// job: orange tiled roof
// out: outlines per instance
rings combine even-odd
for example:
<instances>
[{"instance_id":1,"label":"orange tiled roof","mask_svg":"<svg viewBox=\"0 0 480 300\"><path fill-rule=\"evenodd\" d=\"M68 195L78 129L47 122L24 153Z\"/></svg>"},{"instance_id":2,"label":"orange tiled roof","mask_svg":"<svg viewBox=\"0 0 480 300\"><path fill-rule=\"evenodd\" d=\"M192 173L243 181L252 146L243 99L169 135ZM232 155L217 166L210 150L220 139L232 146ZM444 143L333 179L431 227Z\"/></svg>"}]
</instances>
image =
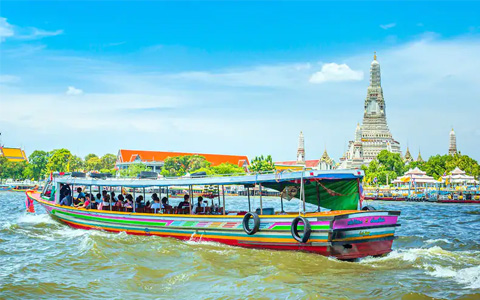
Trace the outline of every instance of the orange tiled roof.
<instances>
[{"instance_id":1,"label":"orange tiled roof","mask_svg":"<svg viewBox=\"0 0 480 300\"><path fill-rule=\"evenodd\" d=\"M0 156L4 156L5 157L10 161L18 162L27 160L27 157L25 153L22 149L18 148L14 148L0 147Z\"/></svg>"},{"instance_id":2,"label":"orange tiled roof","mask_svg":"<svg viewBox=\"0 0 480 300\"><path fill-rule=\"evenodd\" d=\"M306 160L305 163L305 167L310 168L317 167L320 161L321 160ZM276 162L273 164L277 165L292 166L296 166L297 164L297 162L295 161L285 161L283 162Z\"/></svg>"},{"instance_id":3,"label":"orange tiled roof","mask_svg":"<svg viewBox=\"0 0 480 300\"><path fill-rule=\"evenodd\" d=\"M168 157L180 156L193 155L198 155L202 156L214 166L228 162L242 167L246 161L246 165L250 165L247 156L233 155L208 154L196 153L174 152L153 151L133 150L120 149L117 158L117 163L129 162L133 162L138 155L142 161L164 161Z\"/></svg>"}]
</instances>

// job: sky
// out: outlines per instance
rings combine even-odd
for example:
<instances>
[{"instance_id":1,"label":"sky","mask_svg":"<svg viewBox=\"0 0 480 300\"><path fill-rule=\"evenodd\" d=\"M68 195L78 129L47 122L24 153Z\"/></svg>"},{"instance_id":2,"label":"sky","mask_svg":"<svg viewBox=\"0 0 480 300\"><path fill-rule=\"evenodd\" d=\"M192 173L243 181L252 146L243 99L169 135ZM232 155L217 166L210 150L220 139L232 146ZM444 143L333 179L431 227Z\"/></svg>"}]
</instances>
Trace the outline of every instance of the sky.
<instances>
[{"instance_id":1,"label":"sky","mask_svg":"<svg viewBox=\"0 0 480 300\"><path fill-rule=\"evenodd\" d=\"M265 2L94 1L7 1L0 1L0 122L1 142L6 146L24 148L28 154L38 149L68 148L76 155L115 153L120 149L132 149L249 155L272 155L275 161L295 160L300 130L305 134L306 159L319 159L325 149L337 162L354 136L356 124L362 122L370 65L375 50L380 64L388 124L394 138L401 143L402 151L408 146L415 158L420 150L424 159L432 155L448 153L449 131L454 127L457 137L457 147L463 153L480 161L480 2L313 2Z\"/></svg>"}]
</instances>

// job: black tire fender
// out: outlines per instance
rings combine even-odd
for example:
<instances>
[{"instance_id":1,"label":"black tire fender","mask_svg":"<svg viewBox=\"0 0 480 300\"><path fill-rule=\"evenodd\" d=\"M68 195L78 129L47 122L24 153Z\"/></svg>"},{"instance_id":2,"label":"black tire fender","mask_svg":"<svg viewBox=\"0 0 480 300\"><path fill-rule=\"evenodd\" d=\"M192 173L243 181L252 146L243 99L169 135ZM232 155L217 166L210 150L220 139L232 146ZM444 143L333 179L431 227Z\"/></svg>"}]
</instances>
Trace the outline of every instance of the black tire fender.
<instances>
[{"instance_id":1,"label":"black tire fender","mask_svg":"<svg viewBox=\"0 0 480 300\"><path fill-rule=\"evenodd\" d=\"M365 206L361 209L364 211L372 211L376 210L375 207L371 206L372 205L368 205L366 206Z\"/></svg>"},{"instance_id":2,"label":"black tire fender","mask_svg":"<svg viewBox=\"0 0 480 300\"><path fill-rule=\"evenodd\" d=\"M253 212L248 212L244 217L242 222L244 231L249 235L252 235L259 231L260 224L260 220L258 214L257 214ZM254 224L253 228L250 228L249 225L250 218L253 218L254 222Z\"/></svg>"},{"instance_id":3,"label":"black tire fender","mask_svg":"<svg viewBox=\"0 0 480 300\"><path fill-rule=\"evenodd\" d=\"M307 243L310 237L311 233L311 227L309 221L305 218L301 216L297 216L292 222L291 227L291 233L293 238L297 241L301 243ZM301 221L304 225L303 233L303 237L301 237L298 233L298 225Z\"/></svg>"}]
</instances>

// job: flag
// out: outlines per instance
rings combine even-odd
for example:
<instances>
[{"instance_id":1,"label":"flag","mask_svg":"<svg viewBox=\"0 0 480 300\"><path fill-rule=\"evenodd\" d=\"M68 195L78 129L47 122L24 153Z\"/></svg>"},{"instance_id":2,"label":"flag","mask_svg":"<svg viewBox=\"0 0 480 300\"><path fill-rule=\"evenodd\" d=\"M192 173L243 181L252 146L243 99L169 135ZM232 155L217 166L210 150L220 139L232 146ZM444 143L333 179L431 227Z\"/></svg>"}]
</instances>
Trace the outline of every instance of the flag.
<instances>
[{"instance_id":1,"label":"flag","mask_svg":"<svg viewBox=\"0 0 480 300\"><path fill-rule=\"evenodd\" d=\"M375 185L377 182L377 177L374 177L373 182Z\"/></svg>"},{"instance_id":2,"label":"flag","mask_svg":"<svg viewBox=\"0 0 480 300\"><path fill-rule=\"evenodd\" d=\"M50 182L53 181L53 172L51 172L50 175Z\"/></svg>"},{"instance_id":3,"label":"flag","mask_svg":"<svg viewBox=\"0 0 480 300\"><path fill-rule=\"evenodd\" d=\"M412 180L412 186L414 186L415 188L416 184L415 180L413 177Z\"/></svg>"}]
</instances>

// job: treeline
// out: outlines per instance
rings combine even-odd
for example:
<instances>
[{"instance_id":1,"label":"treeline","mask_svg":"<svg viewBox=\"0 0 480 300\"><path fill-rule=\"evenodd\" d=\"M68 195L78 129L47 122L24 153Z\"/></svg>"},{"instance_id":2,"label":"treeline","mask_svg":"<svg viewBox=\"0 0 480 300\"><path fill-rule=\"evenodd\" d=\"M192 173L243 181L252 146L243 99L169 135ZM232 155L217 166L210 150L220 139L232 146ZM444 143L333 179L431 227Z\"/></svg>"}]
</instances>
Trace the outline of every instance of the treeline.
<instances>
[{"instance_id":1,"label":"treeline","mask_svg":"<svg viewBox=\"0 0 480 300\"><path fill-rule=\"evenodd\" d=\"M382 150L379 154L376 159L371 162L368 166L362 166L362 168L365 172L365 182L368 184L373 184L375 178L377 178L377 183L382 185L387 184L387 177L389 182L402 175L407 171L416 167L427 173L427 175L438 179L445 174L447 174L457 167L465 171L467 175L473 176L477 179L480 175L480 166L477 161L466 155L457 154L455 155L438 155L432 156L426 161L415 161L406 164L398 153L392 153L386 150Z\"/></svg>"},{"instance_id":2,"label":"treeline","mask_svg":"<svg viewBox=\"0 0 480 300\"><path fill-rule=\"evenodd\" d=\"M23 180L27 179L34 180L44 179L50 172L95 171L106 173L115 173L115 169L116 156L112 154L106 154L100 157L94 154L89 154L84 158L74 155L67 149L62 148L49 151L36 150L28 157L28 161L16 162L9 161L4 157L0 157L0 179L6 179Z\"/></svg>"}]
</instances>

